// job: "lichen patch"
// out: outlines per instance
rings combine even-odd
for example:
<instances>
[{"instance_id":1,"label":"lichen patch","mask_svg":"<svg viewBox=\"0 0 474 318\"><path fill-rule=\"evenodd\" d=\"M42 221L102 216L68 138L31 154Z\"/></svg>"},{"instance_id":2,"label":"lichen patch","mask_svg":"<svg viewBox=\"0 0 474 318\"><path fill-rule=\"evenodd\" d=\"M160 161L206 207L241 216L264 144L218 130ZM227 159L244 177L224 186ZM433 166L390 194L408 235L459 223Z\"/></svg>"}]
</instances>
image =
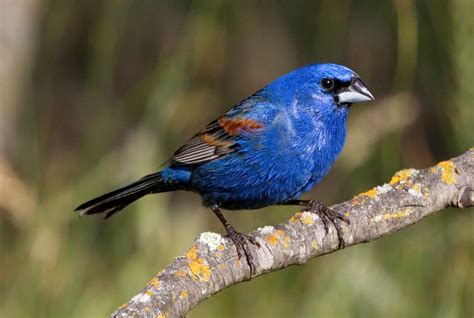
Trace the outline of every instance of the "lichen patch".
<instances>
[{"instance_id":1,"label":"lichen patch","mask_svg":"<svg viewBox=\"0 0 474 318\"><path fill-rule=\"evenodd\" d=\"M394 213L386 214L383 215L383 219L386 220L402 218L409 216L411 213L412 212L408 209L402 209L404 210L400 210Z\"/></svg>"},{"instance_id":2,"label":"lichen patch","mask_svg":"<svg viewBox=\"0 0 474 318\"><path fill-rule=\"evenodd\" d=\"M201 234L197 241L202 244L207 246L211 251L216 251L219 247L220 246L224 244L224 240L222 236L219 234L211 232L206 232Z\"/></svg>"},{"instance_id":3,"label":"lichen patch","mask_svg":"<svg viewBox=\"0 0 474 318\"><path fill-rule=\"evenodd\" d=\"M444 161L439 163L435 166L440 170L441 170L441 177L442 181L449 185L455 184L454 171L454 163L451 161Z\"/></svg>"},{"instance_id":4,"label":"lichen patch","mask_svg":"<svg viewBox=\"0 0 474 318\"><path fill-rule=\"evenodd\" d=\"M387 193L392 190L393 190L392 186L389 184L385 184L381 186L378 186L375 188L378 192L379 194L383 194Z\"/></svg>"},{"instance_id":5,"label":"lichen patch","mask_svg":"<svg viewBox=\"0 0 474 318\"><path fill-rule=\"evenodd\" d=\"M193 276L194 274L193 279L198 278L199 280L207 282L210 279L211 271L210 267L205 263L204 259L200 258L197 259L197 260L190 262L189 267Z\"/></svg>"},{"instance_id":6,"label":"lichen patch","mask_svg":"<svg viewBox=\"0 0 474 318\"><path fill-rule=\"evenodd\" d=\"M366 196L372 198L376 197L378 193L378 192L377 188L374 188L372 189L360 194L360 196Z\"/></svg>"},{"instance_id":7,"label":"lichen patch","mask_svg":"<svg viewBox=\"0 0 474 318\"><path fill-rule=\"evenodd\" d=\"M174 274L175 276L179 278L183 278L183 277L187 276L187 273L183 270L177 270Z\"/></svg>"},{"instance_id":8,"label":"lichen patch","mask_svg":"<svg viewBox=\"0 0 474 318\"><path fill-rule=\"evenodd\" d=\"M395 175L391 178L390 183L390 185L399 184L405 184L411 177L416 176L416 174L419 172L415 169L404 169L395 173Z\"/></svg>"},{"instance_id":9,"label":"lichen patch","mask_svg":"<svg viewBox=\"0 0 474 318\"><path fill-rule=\"evenodd\" d=\"M188 258L189 264L189 268L191 272L193 275L193 279L198 279L208 282L211 274L211 269L206 263L203 258L198 258L196 245L194 245L187 251L186 256Z\"/></svg>"},{"instance_id":10,"label":"lichen patch","mask_svg":"<svg viewBox=\"0 0 474 318\"><path fill-rule=\"evenodd\" d=\"M145 303L151 300L151 296L148 293L144 292L145 293L140 293L134 296L131 300L132 302L136 302Z\"/></svg>"},{"instance_id":11,"label":"lichen patch","mask_svg":"<svg viewBox=\"0 0 474 318\"><path fill-rule=\"evenodd\" d=\"M387 213L382 215L382 214L377 215L370 220L372 222L377 223L383 221L389 220L396 219L404 218L410 215L413 212L409 209L403 209L392 213Z\"/></svg>"},{"instance_id":12,"label":"lichen patch","mask_svg":"<svg viewBox=\"0 0 474 318\"><path fill-rule=\"evenodd\" d=\"M272 245L274 246L278 244L279 241L276 235L272 233L265 235L265 241L266 241Z\"/></svg>"},{"instance_id":13,"label":"lichen patch","mask_svg":"<svg viewBox=\"0 0 474 318\"><path fill-rule=\"evenodd\" d=\"M148 283L148 285L152 286L156 288L159 287L160 283L159 279L156 277L152 278Z\"/></svg>"},{"instance_id":14,"label":"lichen patch","mask_svg":"<svg viewBox=\"0 0 474 318\"><path fill-rule=\"evenodd\" d=\"M186 253L186 257L190 260L196 260L197 258L197 249L196 245L193 245Z\"/></svg>"},{"instance_id":15,"label":"lichen patch","mask_svg":"<svg viewBox=\"0 0 474 318\"><path fill-rule=\"evenodd\" d=\"M422 197L423 195L421 191L421 188L419 184L417 183L413 185L414 186L408 189L408 193L416 197Z\"/></svg>"},{"instance_id":16,"label":"lichen patch","mask_svg":"<svg viewBox=\"0 0 474 318\"><path fill-rule=\"evenodd\" d=\"M311 243L311 249L317 251L319 249L319 245L317 241L316 240L312 240Z\"/></svg>"},{"instance_id":17,"label":"lichen patch","mask_svg":"<svg viewBox=\"0 0 474 318\"><path fill-rule=\"evenodd\" d=\"M264 234L262 235L269 234L270 234L274 232L275 228L272 226L267 225L267 226L262 227L258 228L259 233Z\"/></svg>"},{"instance_id":18,"label":"lichen patch","mask_svg":"<svg viewBox=\"0 0 474 318\"><path fill-rule=\"evenodd\" d=\"M308 225L312 225L319 217L316 213L308 212L310 211L306 211L302 213L300 219L303 224Z\"/></svg>"}]
</instances>

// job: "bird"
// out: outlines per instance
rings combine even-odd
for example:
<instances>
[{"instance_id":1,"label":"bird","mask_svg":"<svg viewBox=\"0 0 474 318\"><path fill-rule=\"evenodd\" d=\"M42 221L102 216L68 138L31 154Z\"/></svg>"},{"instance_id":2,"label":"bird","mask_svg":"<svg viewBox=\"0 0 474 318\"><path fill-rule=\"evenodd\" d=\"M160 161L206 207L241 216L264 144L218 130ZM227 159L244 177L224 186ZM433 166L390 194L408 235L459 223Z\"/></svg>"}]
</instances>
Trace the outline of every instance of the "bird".
<instances>
[{"instance_id":1,"label":"bird","mask_svg":"<svg viewBox=\"0 0 474 318\"><path fill-rule=\"evenodd\" d=\"M351 104L374 101L374 97L357 73L344 66L330 63L321 63L300 67L274 80L258 91L237 104L193 136L179 148L174 153L158 172L149 174L134 182L81 204L75 210L81 215L101 214L107 219L144 195L181 190L190 191L200 195L204 206L210 209L217 217L225 228L227 235L235 245L239 259L245 255L250 271L250 278L256 269L248 244L260 245L251 235L239 232L227 221L221 210L251 210L273 205L295 205L304 207L304 211L315 213L322 219L327 234L330 223L336 228L340 249L344 243L340 222L350 223L348 217L325 206L320 200L300 200L301 195L309 191L325 177L343 148L346 137L346 122Z\"/></svg>"}]
</instances>

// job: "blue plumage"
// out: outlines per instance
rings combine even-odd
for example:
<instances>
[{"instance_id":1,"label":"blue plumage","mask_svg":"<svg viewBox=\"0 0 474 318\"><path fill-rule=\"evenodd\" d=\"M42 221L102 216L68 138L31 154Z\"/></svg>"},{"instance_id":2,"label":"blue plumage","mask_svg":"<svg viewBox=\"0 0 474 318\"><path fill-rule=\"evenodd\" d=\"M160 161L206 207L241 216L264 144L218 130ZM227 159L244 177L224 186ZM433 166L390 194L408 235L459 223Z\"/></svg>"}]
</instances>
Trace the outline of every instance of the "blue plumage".
<instances>
[{"instance_id":1,"label":"blue plumage","mask_svg":"<svg viewBox=\"0 0 474 318\"><path fill-rule=\"evenodd\" d=\"M185 145L178 149L161 172L145 177L135 183L85 203L77 208L83 214L92 214L105 212L108 217L142 196L151 193L179 190L194 191L202 196L204 205L210 207L222 221L229 235L238 247L244 243L242 237L226 222L219 209L254 209L276 204L294 203L309 204L305 201L295 201L304 193L310 190L324 178L342 149L346 135L346 121L350 105L374 99L357 74L344 66L333 64L316 64L297 69L275 80L259 91L235 106L217 120L212 122L203 130L191 138Z\"/></svg>"}]
</instances>

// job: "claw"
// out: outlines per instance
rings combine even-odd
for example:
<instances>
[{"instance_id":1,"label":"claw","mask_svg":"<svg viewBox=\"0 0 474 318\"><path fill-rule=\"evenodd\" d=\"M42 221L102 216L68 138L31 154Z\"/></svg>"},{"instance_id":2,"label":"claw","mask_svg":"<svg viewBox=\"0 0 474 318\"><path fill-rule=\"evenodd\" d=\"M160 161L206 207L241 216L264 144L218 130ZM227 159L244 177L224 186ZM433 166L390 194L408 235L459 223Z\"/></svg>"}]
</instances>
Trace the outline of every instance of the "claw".
<instances>
[{"instance_id":1,"label":"claw","mask_svg":"<svg viewBox=\"0 0 474 318\"><path fill-rule=\"evenodd\" d=\"M343 231L340 224L337 220L342 221L350 225L350 220L342 213L331 209L327 207L318 201L309 201L309 208L305 210L309 212L316 213L320 217L323 223L325 230L325 234L329 233L328 232L328 225L330 221L333 224L336 230L339 242L338 246L338 250L344 247L345 243L343 236Z\"/></svg>"},{"instance_id":2,"label":"claw","mask_svg":"<svg viewBox=\"0 0 474 318\"><path fill-rule=\"evenodd\" d=\"M260 248L260 244L250 235L238 232L235 229L231 228L228 231L228 237L231 239L235 246L240 260L244 254L248 265L250 269L250 275L247 280L250 280L256 272L256 267L254 263L252 255L249 248L249 243L251 243L259 248Z\"/></svg>"}]
</instances>

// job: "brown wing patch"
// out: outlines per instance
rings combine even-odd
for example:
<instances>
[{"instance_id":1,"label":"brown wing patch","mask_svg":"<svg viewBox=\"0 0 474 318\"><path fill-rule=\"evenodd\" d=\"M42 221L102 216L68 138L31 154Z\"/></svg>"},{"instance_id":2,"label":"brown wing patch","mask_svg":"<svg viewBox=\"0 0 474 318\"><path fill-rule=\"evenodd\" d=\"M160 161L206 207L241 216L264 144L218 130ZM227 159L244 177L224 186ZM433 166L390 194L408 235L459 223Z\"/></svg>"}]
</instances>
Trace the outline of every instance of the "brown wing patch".
<instances>
[{"instance_id":1,"label":"brown wing patch","mask_svg":"<svg viewBox=\"0 0 474 318\"><path fill-rule=\"evenodd\" d=\"M264 126L260 123L250 119L240 118L230 119L225 117L221 117L218 121L219 124L224 130L228 135L233 136L239 135L241 131L249 131L259 129Z\"/></svg>"}]
</instances>

